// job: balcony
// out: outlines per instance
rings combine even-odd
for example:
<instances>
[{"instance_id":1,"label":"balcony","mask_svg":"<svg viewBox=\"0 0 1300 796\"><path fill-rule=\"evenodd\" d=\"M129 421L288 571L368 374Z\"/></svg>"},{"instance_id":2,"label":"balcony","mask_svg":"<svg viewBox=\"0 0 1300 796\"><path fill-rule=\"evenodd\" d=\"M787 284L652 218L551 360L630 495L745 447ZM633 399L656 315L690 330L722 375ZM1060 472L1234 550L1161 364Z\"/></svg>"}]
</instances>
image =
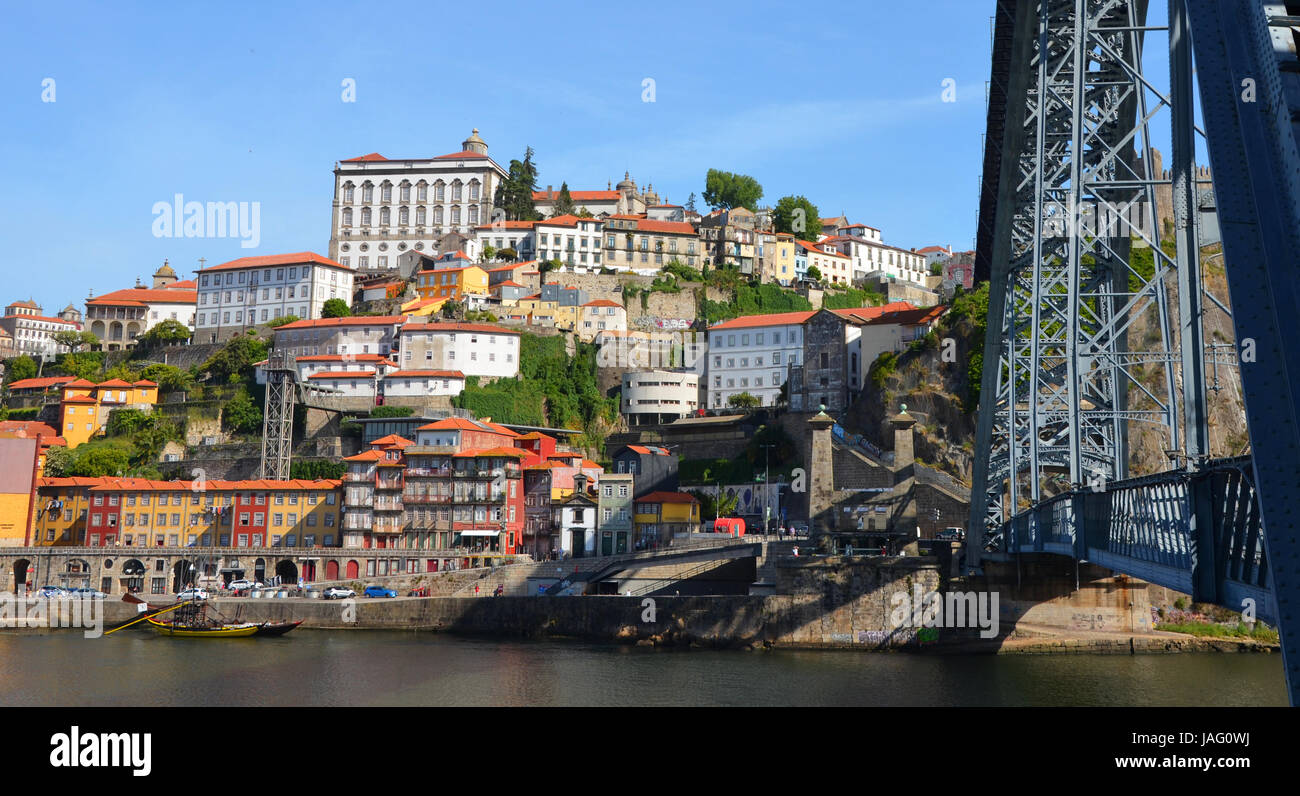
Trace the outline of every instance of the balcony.
<instances>
[{"instance_id":1,"label":"balcony","mask_svg":"<svg viewBox=\"0 0 1300 796\"><path fill-rule=\"evenodd\" d=\"M378 479L375 483L375 488L382 490L399 490L403 489L403 484L401 479Z\"/></svg>"},{"instance_id":2,"label":"balcony","mask_svg":"<svg viewBox=\"0 0 1300 796\"><path fill-rule=\"evenodd\" d=\"M450 504L452 501L452 495L430 494L416 494L404 493L402 498L406 503L417 504Z\"/></svg>"},{"instance_id":3,"label":"balcony","mask_svg":"<svg viewBox=\"0 0 1300 796\"><path fill-rule=\"evenodd\" d=\"M362 482L373 482L375 477L375 473L371 471L367 473L363 472L359 473L355 472L348 472L344 474L344 481L357 483Z\"/></svg>"},{"instance_id":4,"label":"balcony","mask_svg":"<svg viewBox=\"0 0 1300 796\"><path fill-rule=\"evenodd\" d=\"M374 511L401 511L404 509L402 500L389 500L375 501L372 507Z\"/></svg>"},{"instance_id":5,"label":"balcony","mask_svg":"<svg viewBox=\"0 0 1300 796\"><path fill-rule=\"evenodd\" d=\"M409 478L413 476L418 477L450 477L453 473L452 468L414 468L408 467L405 471L406 476Z\"/></svg>"}]
</instances>

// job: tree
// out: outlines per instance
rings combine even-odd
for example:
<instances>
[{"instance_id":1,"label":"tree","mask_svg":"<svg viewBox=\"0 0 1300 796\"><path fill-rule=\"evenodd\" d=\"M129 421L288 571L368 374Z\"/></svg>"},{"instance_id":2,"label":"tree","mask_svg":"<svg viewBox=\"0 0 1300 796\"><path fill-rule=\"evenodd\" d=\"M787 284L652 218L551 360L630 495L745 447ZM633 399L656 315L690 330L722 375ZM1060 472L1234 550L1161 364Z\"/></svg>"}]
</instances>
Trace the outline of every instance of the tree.
<instances>
[{"instance_id":1,"label":"tree","mask_svg":"<svg viewBox=\"0 0 1300 796\"><path fill-rule=\"evenodd\" d=\"M706 186L703 196L704 200L710 207L730 210L741 206L755 212L759 200L763 195L763 190L760 184L752 177L709 168L706 178Z\"/></svg>"},{"instance_id":2,"label":"tree","mask_svg":"<svg viewBox=\"0 0 1300 796\"><path fill-rule=\"evenodd\" d=\"M536 190L537 168L532 160L534 153L531 147L527 146L524 161L512 160L509 167L507 178L499 183L494 199L494 208L504 211L506 220L540 220L540 215L536 210L532 194Z\"/></svg>"},{"instance_id":3,"label":"tree","mask_svg":"<svg viewBox=\"0 0 1300 796\"><path fill-rule=\"evenodd\" d=\"M793 234L800 239L815 242L821 233L822 229L818 208L804 196L785 196L778 200L773 212L773 223L776 231Z\"/></svg>"},{"instance_id":4,"label":"tree","mask_svg":"<svg viewBox=\"0 0 1300 796\"><path fill-rule=\"evenodd\" d=\"M348 317L352 314L349 306L345 300L340 298L333 298L326 301L322 308L322 318Z\"/></svg>"},{"instance_id":5,"label":"tree","mask_svg":"<svg viewBox=\"0 0 1300 796\"><path fill-rule=\"evenodd\" d=\"M174 319L166 319L152 327L140 337L140 343L148 347L179 344L184 342L190 338L192 332L185 325Z\"/></svg>"},{"instance_id":6,"label":"tree","mask_svg":"<svg viewBox=\"0 0 1300 796\"><path fill-rule=\"evenodd\" d=\"M87 331L81 331L67 330L65 331L56 332L53 336L54 341L60 345L67 347L69 352L75 352L81 348L95 345L99 343L99 339L93 334Z\"/></svg>"},{"instance_id":7,"label":"tree","mask_svg":"<svg viewBox=\"0 0 1300 796\"><path fill-rule=\"evenodd\" d=\"M728 406L748 410L757 408L762 404L759 398L747 392L731 395L728 399Z\"/></svg>"},{"instance_id":8,"label":"tree","mask_svg":"<svg viewBox=\"0 0 1300 796\"><path fill-rule=\"evenodd\" d=\"M696 213L697 211L695 202L696 196L693 191L689 196L687 201L684 207L687 212L692 213Z\"/></svg>"},{"instance_id":9,"label":"tree","mask_svg":"<svg viewBox=\"0 0 1300 796\"><path fill-rule=\"evenodd\" d=\"M241 389L224 406L222 416L222 426L228 430L238 433L251 434L261 432L263 424L262 411L253 402L246 390Z\"/></svg>"},{"instance_id":10,"label":"tree","mask_svg":"<svg viewBox=\"0 0 1300 796\"><path fill-rule=\"evenodd\" d=\"M10 383L18 380L34 378L39 370L35 362L29 355L23 355L8 361L5 371L5 382Z\"/></svg>"},{"instance_id":11,"label":"tree","mask_svg":"<svg viewBox=\"0 0 1300 796\"><path fill-rule=\"evenodd\" d=\"M243 336L237 336L230 339L225 346L199 367L199 374L207 374L208 378L217 383L233 383L252 378L253 364L267 358L267 343L259 338Z\"/></svg>"},{"instance_id":12,"label":"tree","mask_svg":"<svg viewBox=\"0 0 1300 796\"><path fill-rule=\"evenodd\" d=\"M820 282L822 275L819 269L815 266L810 266L807 268L806 275L807 279L816 282Z\"/></svg>"},{"instance_id":13,"label":"tree","mask_svg":"<svg viewBox=\"0 0 1300 796\"><path fill-rule=\"evenodd\" d=\"M66 477L69 469L73 464L75 456L74 452L66 447L50 447L46 453L42 473L43 477Z\"/></svg>"},{"instance_id":14,"label":"tree","mask_svg":"<svg viewBox=\"0 0 1300 796\"><path fill-rule=\"evenodd\" d=\"M572 198L566 182L562 182L561 188L554 205L553 216L571 215L575 213L577 209Z\"/></svg>"},{"instance_id":15,"label":"tree","mask_svg":"<svg viewBox=\"0 0 1300 796\"><path fill-rule=\"evenodd\" d=\"M561 269L563 266L562 262L557 258L540 263L538 267L539 277L544 278L546 274L552 271Z\"/></svg>"},{"instance_id":16,"label":"tree","mask_svg":"<svg viewBox=\"0 0 1300 796\"><path fill-rule=\"evenodd\" d=\"M504 262L513 262L518 260L518 252L513 248L507 247L501 249L496 252L496 260Z\"/></svg>"},{"instance_id":17,"label":"tree","mask_svg":"<svg viewBox=\"0 0 1300 796\"><path fill-rule=\"evenodd\" d=\"M489 262L495 258L496 250L491 244L485 244L482 249L480 256L480 262Z\"/></svg>"},{"instance_id":18,"label":"tree","mask_svg":"<svg viewBox=\"0 0 1300 796\"><path fill-rule=\"evenodd\" d=\"M280 316L267 321L265 325L269 328L276 328L300 320L296 315L289 314L291 315Z\"/></svg>"},{"instance_id":19,"label":"tree","mask_svg":"<svg viewBox=\"0 0 1300 796\"><path fill-rule=\"evenodd\" d=\"M161 392L173 392L186 390L193 386L194 376L189 372L173 366L161 363L155 363L145 368L141 373L141 377L158 384Z\"/></svg>"},{"instance_id":20,"label":"tree","mask_svg":"<svg viewBox=\"0 0 1300 796\"><path fill-rule=\"evenodd\" d=\"M453 299L445 302L441 308L442 317L451 319L459 317L464 313L465 307L462 302Z\"/></svg>"},{"instance_id":21,"label":"tree","mask_svg":"<svg viewBox=\"0 0 1300 796\"><path fill-rule=\"evenodd\" d=\"M106 476L116 476L130 470L130 455L124 448L95 445L80 451L74 451L74 461L65 471L68 476L92 478Z\"/></svg>"}]
</instances>

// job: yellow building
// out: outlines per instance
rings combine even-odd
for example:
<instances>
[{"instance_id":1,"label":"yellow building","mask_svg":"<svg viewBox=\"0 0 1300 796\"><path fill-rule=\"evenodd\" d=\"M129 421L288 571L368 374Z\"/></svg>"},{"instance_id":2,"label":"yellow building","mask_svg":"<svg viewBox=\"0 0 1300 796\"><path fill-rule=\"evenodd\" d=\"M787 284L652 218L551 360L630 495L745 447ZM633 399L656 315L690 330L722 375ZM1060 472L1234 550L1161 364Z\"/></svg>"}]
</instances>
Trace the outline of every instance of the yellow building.
<instances>
[{"instance_id":1,"label":"yellow building","mask_svg":"<svg viewBox=\"0 0 1300 796\"><path fill-rule=\"evenodd\" d=\"M489 292L489 280L486 270L476 265L471 265L458 268L447 268L432 270L422 270L416 274L416 288L422 299L441 298L460 301L467 295L487 296Z\"/></svg>"},{"instance_id":2,"label":"yellow building","mask_svg":"<svg viewBox=\"0 0 1300 796\"><path fill-rule=\"evenodd\" d=\"M548 326L560 326L558 302L542 300L540 293L520 298L512 310L511 316L522 316L527 323ZM572 325L572 317L568 322Z\"/></svg>"},{"instance_id":3,"label":"yellow building","mask_svg":"<svg viewBox=\"0 0 1300 796\"><path fill-rule=\"evenodd\" d=\"M63 385L62 390L60 431L69 448L73 448L101 434L112 409L131 408L147 410L158 402L158 384L145 380L132 383L115 379L96 384L84 379L78 379Z\"/></svg>"},{"instance_id":4,"label":"yellow building","mask_svg":"<svg viewBox=\"0 0 1300 796\"><path fill-rule=\"evenodd\" d=\"M674 538L700 532L700 506L698 500L689 494L678 492L657 491L635 499L633 520L635 541L639 546L648 547L667 544Z\"/></svg>"},{"instance_id":5,"label":"yellow building","mask_svg":"<svg viewBox=\"0 0 1300 796\"><path fill-rule=\"evenodd\" d=\"M795 280L795 236L789 233L769 232L758 232L759 247L760 280L765 283L772 282L788 286Z\"/></svg>"},{"instance_id":6,"label":"yellow building","mask_svg":"<svg viewBox=\"0 0 1300 796\"><path fill-rule=\"evenodd\" d=\"M400 313L408 318L417 317L426 317L436 315L449 299L445 298L428 299L423 297L410 300L401 306Z\"/></svg>"},{"instance_id":7,"label":"yellow building","mask_svg":"<svg viewBox=\"0 0 1300 796\"><path fill-rule=\"evenodd\" d=\"M41 478L38 483L38 493L34 513L34 530L31 544L39 546L79 546L87 544L86 529L91 501L90 489L104 483L104 478L60 477L56 478Z\"/></svg>"}]
</instances>

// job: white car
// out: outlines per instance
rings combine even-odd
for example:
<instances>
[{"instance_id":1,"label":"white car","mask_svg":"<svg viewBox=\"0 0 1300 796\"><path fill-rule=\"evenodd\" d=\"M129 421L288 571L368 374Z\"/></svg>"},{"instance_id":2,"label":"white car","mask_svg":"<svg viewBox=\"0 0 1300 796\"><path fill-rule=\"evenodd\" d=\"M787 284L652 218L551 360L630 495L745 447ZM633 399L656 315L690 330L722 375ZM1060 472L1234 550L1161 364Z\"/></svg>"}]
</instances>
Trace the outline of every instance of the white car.
<instances>
[{"instance_id":1,"label":"white car","mask_svg":"<svg viewBox=\"0 0 1300 796\"><path fill-rule=\"evenodd\" d=\"M246 579L239 579L231 582L226 588L233 591L237 591L263 587L262 583Z\"/></svg>"},{"instance_id":2,"label":"white car","mask_svg":"<svg viewBox=\"0 0 1300 796\"><path fill-rule=\"evenodd\" d=\"M209 599L209 593L204 589L196 587L190 587L178 593L177 596L178 601L195 600L205 600Z\"/></svg>"},{"instance_id":3,"label":"white car","mask_svg":"<svg viewBox=\"0 0 1300 796\"><path fill-rule=\"evenodd\" d=\"M342 587L329 587L323 591L322 596L325 599L339 599L354 598L356 595L355 591Z\"/></svg>"}]
</instances>

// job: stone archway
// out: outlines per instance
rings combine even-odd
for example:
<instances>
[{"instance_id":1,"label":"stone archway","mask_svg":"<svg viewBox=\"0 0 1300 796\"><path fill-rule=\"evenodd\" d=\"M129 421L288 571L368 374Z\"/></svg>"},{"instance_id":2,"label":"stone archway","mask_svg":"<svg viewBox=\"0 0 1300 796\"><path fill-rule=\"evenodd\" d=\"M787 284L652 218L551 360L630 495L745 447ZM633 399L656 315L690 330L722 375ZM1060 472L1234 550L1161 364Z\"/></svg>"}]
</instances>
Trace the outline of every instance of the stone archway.
<instances>
[{"instance_id":1,"label":"stone archway","mask_svg":"<svg viewBox=\"0 0 1300 796\"><path fill-rule=\"evenodd\" d=\"M126 592L142 592L146 568L141 560L133 558L123 562L121 573L122 584Z\"/></svg>"},{"instance_id":2,"label":"stone archway","mask_svg":"<svg viewBox=\"0 0 1300 796\"><path fill-rule=\"evenodd\" d=\"M26 591L30 584L28 579L31 574L31 561L24 558L20 558L14 562L12 573L13 575L14 593L21 594Z\"/></svg>"},{"instance_id":3,"label":"stone archway","mask_svg":"<svg viewBox=\"0 0 1300 796\"><path fill-rule=\"evenodd\" d=\"M264 583L266 579L266 560L263 558L257 558L254 563L254 570L253 581L260 583Z\"/></svg>"},{"instance_id":4,"label":"stone archway","mask_svg":"<svg viewBox=\"0 0 1300 796\"><path fill-rule=\"evenodd\" d=\"M172 592L177 593L181 591L188 586L195 585L199 573L197 567L194 562L181 559L173 567Z\"/></svg>"},{"instance_id":5,"label":"stone archway","mask_svg":"<svg viewBox=\"0 0 1300 796\"><path fill-rule=\"evenodd\" d=\"M89 587L92 569L90 564L87 560L74 558L66 561L63 575L64 585L70 587Z\"/></svg>"},{"instance_id":6,"label":"stone archway","mask_svg":"<svg viewBox=\"0 0 1300 796\"><path fill-rule=\"evenodd\" d=\"M355 560L349 560L346 564L346 578L351 579L359 578L360 569L359 562Z\"/></svg>"},{"instance_id":7,"label":"stone archway","mask_svg":"<svg viewBox=\"0 0 1300 796\"><path fill-rule=\"evenodd\" d=\"M298 580L298 568L291 560L282 560L276 564L275 573L280 579L280 584L296 584Z\"/></svg>"},{"instance_id":8,"label":"stone archway","mask_svg":"<svg viewBox=\"0 0 1300 796\"><path fill-rule=\"evenodd\" d=\"M339 579L339 566L338 562L334 560L331 560L326 563L325 570L325 580L333 581Z\"/></svg>"}]
</instances>

